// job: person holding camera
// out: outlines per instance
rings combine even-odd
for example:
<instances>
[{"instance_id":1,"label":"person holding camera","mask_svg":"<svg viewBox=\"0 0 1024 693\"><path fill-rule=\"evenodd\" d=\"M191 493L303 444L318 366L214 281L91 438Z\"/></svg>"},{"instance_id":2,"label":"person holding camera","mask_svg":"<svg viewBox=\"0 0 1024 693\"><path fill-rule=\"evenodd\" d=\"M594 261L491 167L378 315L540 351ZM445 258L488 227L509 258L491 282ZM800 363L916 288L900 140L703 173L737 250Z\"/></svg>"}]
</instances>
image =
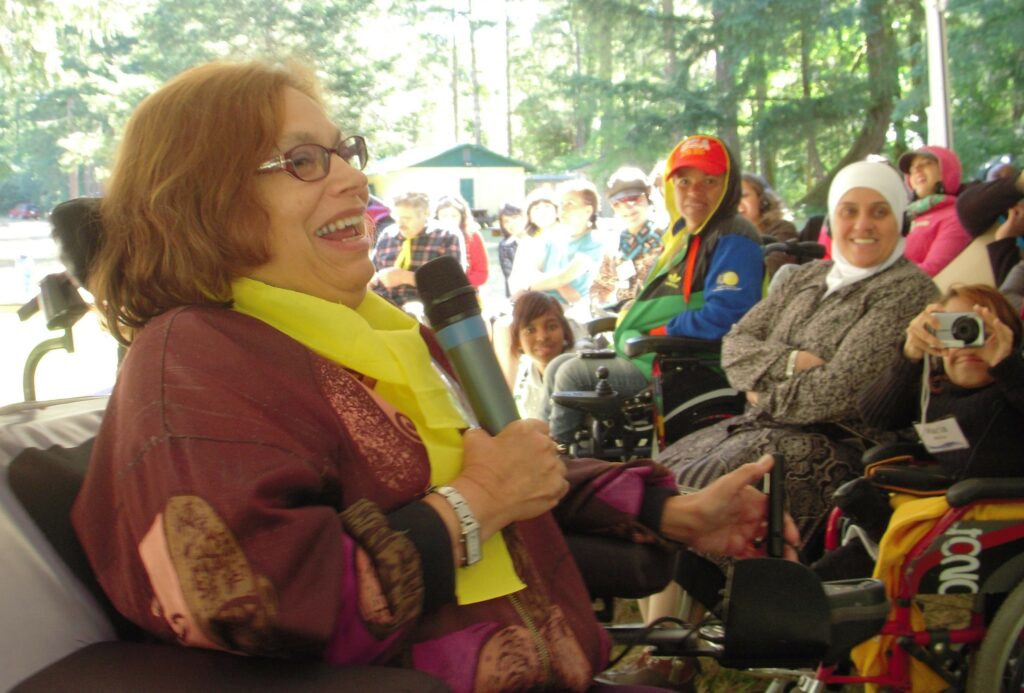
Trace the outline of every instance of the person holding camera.
<instances>
[{"instance_id":1,"label":"person holding camera","mask_svg":"<svg viewBox=\"0 0 1024 693\"><path fill-rule=\"evenodd\" d=\"M889 367L864 390L857 403L858 413L866 423L895 430L917 426L917 433L947 476L954 478L1019 476L1024 443L1019 431L1024 423L1024 363L1021 356L1022 324L1012 306L998 290L986 285L955 285L936 303L930 304L908 324L904 345ZM810 566L823 581L872 576L879 546L893 513L888 492L872 486L872 495L861 500L856 523L864 530L853 540L826 554ZM942 448L936 447L928 422L938 422L942 427Z\"/></svg>"},{"instance_id":2,"label":"person holding camera","mask_svg":"<svg viewBox=\"0 0 1024 693\"><path fill-rule=\"evenodd\" d=\"M910 322L902 350L891 366L864 391L858 403L858 410L865 422L896 429L906 427L917 421L936 421L953 417L968 445L933 453L946 473L959 478L968 477L1016 476L1021 473L1020 460L1024 452L1024 440L1020 435L1024 420L1024 363L1021 356L1022 325L1014 309L999 291L986 285L955 285L938 302L928 306ZM926 409L921 410L923 369L922 362L926 356L941 360L941 368L928 374Z\"/></svg>"}]
</instances>

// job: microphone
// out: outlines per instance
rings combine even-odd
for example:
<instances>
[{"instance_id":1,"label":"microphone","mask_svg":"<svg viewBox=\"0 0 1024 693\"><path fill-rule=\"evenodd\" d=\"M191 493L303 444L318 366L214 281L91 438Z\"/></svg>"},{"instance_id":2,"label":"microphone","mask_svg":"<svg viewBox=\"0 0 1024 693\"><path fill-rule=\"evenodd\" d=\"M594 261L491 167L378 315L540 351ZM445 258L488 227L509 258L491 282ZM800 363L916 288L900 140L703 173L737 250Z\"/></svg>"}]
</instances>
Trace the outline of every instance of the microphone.
<instances>
[{"instance_id":1,"label":"microphone","mask_svg":"<svg viewBox=\"0 0 1024 693\"><path fill-rule=\"evenodd\" d=\"M484 323L476 291L470 284L460 263L453 256L442 256L429 261L415 271L417 289L424 307L424 311L437 338L449 359L467 395L471 407L485 430L495 435L511 422L519 419L518 410L499 366Z\"/></svg>"}]
</instances>

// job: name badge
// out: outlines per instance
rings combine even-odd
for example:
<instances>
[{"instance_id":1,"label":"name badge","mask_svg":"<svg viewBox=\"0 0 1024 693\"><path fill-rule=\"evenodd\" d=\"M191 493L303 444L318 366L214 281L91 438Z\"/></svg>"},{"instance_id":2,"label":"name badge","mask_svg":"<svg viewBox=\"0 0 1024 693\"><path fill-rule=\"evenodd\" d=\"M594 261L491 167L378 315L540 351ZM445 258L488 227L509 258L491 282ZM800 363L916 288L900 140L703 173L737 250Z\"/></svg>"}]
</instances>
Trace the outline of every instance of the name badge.
<instances>
[{"instance_id":1,"label":"name badge","mask_svg":"<svg viewBox=\"0 0 1024 693\"><path fill-rule=\"evenodd\" d=\"M913 424L922 443L929 452L936 453L968 449L970 446L955 418L950 417L932 422Z\"/></svg>"}]
</instances>

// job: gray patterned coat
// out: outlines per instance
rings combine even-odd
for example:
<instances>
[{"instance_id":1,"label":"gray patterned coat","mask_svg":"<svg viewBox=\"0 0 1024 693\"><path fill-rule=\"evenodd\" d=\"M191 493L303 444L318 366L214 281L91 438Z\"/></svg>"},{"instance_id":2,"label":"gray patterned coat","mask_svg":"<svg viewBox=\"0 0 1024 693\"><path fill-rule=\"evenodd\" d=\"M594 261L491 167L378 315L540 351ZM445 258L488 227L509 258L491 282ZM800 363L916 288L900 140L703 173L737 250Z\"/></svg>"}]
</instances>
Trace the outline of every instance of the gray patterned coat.
<instances>
[{"instance_id":1,"label":"gray patterned coat","mask_svg":"<svg viewBox=\"0 0 1024 693\"><path fill-rule=\"evenodd\" d=\"M908 323L938 294L932 280L904 257L881 273L843 288L821 301L831 262L813 263L793 272L778 288L750 310L746 316L732 328L723 341L722 360L729 381L736 389L758 393L758 409L777 423L801 424L825 422L855 422L857 394L885 370L895 357ZM822 358L827 364L785 377L786 361L791 350L809 351Z\"/></svg>"},{"instance_id":2,"label":"gray patterned coat","mask_svg":"<svg viewBox=\"0 0 1024 693\"><path fill-rule=\"evenodd\" d=\"M696 432L670 445L658 459L676 472L681 485L699 488L764 453L779 452L785 455L789 507L805 542L816 535L831 504L831 495L840 484L861 472L859 460L863 447L860 437L874 434L856 418L856 403L860 392L880 374L895 357L908 322L938 296L932 280L904 257L887 269L860 282L842 288L824 299L825 278L833 263L821 262L800 266L735 325L723 340L722 363L732 387L757 393L759 403L744 414ZM785 377L787 359L792 350L811 351L827 364Z\"/></svg>"}]
</instances>

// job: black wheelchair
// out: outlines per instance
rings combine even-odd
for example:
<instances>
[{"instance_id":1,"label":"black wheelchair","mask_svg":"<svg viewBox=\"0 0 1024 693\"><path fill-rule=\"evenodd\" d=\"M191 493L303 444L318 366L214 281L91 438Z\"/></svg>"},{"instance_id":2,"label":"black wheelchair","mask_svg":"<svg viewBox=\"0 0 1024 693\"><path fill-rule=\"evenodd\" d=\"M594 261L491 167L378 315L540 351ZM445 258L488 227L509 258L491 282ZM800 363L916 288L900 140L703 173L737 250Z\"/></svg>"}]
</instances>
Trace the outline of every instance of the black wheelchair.
<instances>
[{"instance_id":1,"label":"black wheelchair","mask_svg":"<svg viewBox=\"0 0 1024 693\"><path fill-rule=\"evenodd\" d=\"M601 364L601 358L614 358L615 352L608 350L594 351L581 355L592 360L598 384L593 391L564 391L552 393L554 403L585 413L584 427L577 431L568 451L569 456L619 460L653 456L659 450L690 433L743 412L746 405L745 395L730 386L720 366L721 341L665 336L632 337L625 345L625 355L632 359L653 353L652 381L649 387L636 394L625 394L614 391L607 381L608 371ZM781 253L800 262L823 257L824 248L816 243L795 241L779 242L767 237L763 250L765 254ZM592 338L615 328L616 317L604 317L587 324L586 328Z\"/></svg>"},{"instance_id":2,"label":"black wheelchair","mask_svg":"<svg viewBox=\"0 0 1024 693\"><path fill-rule=\"evenodd\" d=\"M742 413L745 403L744 395L731 387L719 367L720 342L676 337L635 337L628 341L625 352L630 358L654 353L651 385L637 394L627 395L615 392L607 382L608 369L600 364L602 357L614 358L614 352L601 352L601 356L592 359L597 377L597 385L594 391L564 391L552 393L553 402L585 413L585 427L577 432L568 452L571 456L618 460L652 456L656 450L689 433L728 417ZM607 323L599 323L590 329L603 329Z\"/></svg>"}]
</instances>

